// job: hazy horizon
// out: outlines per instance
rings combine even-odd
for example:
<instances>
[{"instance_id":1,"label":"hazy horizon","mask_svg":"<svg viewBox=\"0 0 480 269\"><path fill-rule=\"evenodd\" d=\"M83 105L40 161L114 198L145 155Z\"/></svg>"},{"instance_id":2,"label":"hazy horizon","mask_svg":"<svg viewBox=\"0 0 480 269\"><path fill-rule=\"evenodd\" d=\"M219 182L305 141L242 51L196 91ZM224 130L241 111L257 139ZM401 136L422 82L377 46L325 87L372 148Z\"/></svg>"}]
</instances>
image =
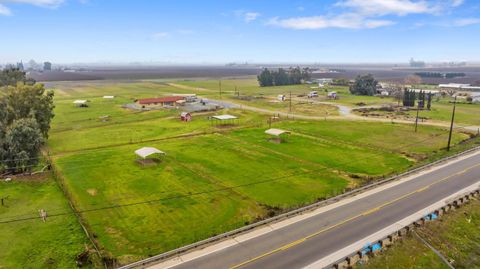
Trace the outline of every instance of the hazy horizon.
<instances>
[{"instance_id":1,"label":"hazy horizon","mask_svg":"<svg viewBox=\"0 0 480 269\"><path fill-rule=\"evenodd\" d=\"M280 0L275 2L247 0L241 2L212 0L202 1L183 0L172 2L161 1L157 2L142 0L128 1L70 0L24 0L20 1L0 0L0 29L4 34L0 49L0 63L14 63L21 60L50 61L57 64L94 63L108 63L123 64L132 62L174 64L223 64L232 62L267 63L407 63L411 57L428 62L444 62L457 61L480 62L478 32L480 28L480 4L472 0L378 0L370 1L348 0L304 0L294 1Z\"/></svg>"}]
</instances>

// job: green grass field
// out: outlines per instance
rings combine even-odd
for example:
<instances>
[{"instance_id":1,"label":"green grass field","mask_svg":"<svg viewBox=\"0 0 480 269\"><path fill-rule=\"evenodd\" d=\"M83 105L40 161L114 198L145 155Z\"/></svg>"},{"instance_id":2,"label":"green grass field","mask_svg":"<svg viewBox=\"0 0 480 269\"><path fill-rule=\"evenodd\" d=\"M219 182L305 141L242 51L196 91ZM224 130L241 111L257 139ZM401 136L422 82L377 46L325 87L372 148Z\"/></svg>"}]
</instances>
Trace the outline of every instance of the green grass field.
<instances>
[{"instance_id":1,"label":"green grass field","mask_svg":"<svg viewBox=\"0 0 480 269\"><path fill-rule=\"evenodd\" d=\"M440 251L446 258L452 260L454 268L480 268L480 234L480 201L476 200L453 212L450 212L437 221L429 223L425 226L417 229L417 233L430 243L433 247ZM437 255L413 235L409 235L406 239L396 244L378 257L372 259L369 263L364 266L360 266L360 268L432 268L448 268Z\"/></svg>"},{"instance_id":2,"label":"green grass field","mask_svg":"<svg viewBox=\"0 0 480 269\"><path fill-rule=\"evenodd\" d=\"M463 126L467 125L471 125L480 126L480 116L479 118L480 104L457 104L455 118L456 123ZM453 104L449 103L450 99L446 98L438 102L433 102L431 111L424 111L420 112L420 116L429 118L433 120L449 122L451 119L452 114ZM415 112L411 111L409 114L413 117L415 117Z\"/></svg>"},{"instance_id":3,"label":"green grass field","mask_svg":"<svg viewBox=\"0 0 480 269\"><path fill-rule=\"evenodd\" d=\"M140 83L79 85L57 89L55 117L48 144L51 157L76 206L81 210L96 210L82 213L82 217L105 252L123 264L176 248L244 225L278 213L336 195L348 189L404 170L441 153L447 138L445 129L425 126L416 134L410 125L370 122L283 120L271 126L292 131L285 144L270 143L266 134L268 115L239 109L205 113L194 113L192 123L183 123L178 118L179 110L164 110L141 112L124 109L122 105L136 98L168 95L172 93L195 93L213 99L217 98L218 81L180 81L173 85L149 82ZM221 81L226 92L234 86L249 95L263 94L267 100L287 90L303 93L309 89L307 85L261 88L249 79ZM135 150L144 146L152 146L168 153L159 165L143 167L136 163ZM225 113L236 115L240 118L236 126L220 127L207 120L208 116ZM77 108L71 103L77 99L87 99L91 101L88 108ZM468 138L465 134L455 133L454 144ZM254 105L274 110L276 105L259 103ZM105 101L102 95L116 95L115 100ZM323 111L325 105L313 108L312 113ZM98 117L110 115L109 121L103 122ZM222 99L233 100L233 93L228 98L224 92Z\"/></svg>"},{"instance_id":4,"label":"green grass field","mask_svg":"<svg viewBox=\"0 0 480 269\"><path fill-rule=\"evenodd\" d=\"M37 210L44 209L50 214L61 212L71 212L63 216L48 218L45 223L38 219L10 223L0 224L0 268L76 268L76 256L85 250L85 245L89 242L68 205L67 201L62 192L54 181L48 177L28 180L5 182L0 182L0 193L2 197L8 196L5 206L0 206L0 219L7 220L39 216Z\"/></svg>"}]
</instances>

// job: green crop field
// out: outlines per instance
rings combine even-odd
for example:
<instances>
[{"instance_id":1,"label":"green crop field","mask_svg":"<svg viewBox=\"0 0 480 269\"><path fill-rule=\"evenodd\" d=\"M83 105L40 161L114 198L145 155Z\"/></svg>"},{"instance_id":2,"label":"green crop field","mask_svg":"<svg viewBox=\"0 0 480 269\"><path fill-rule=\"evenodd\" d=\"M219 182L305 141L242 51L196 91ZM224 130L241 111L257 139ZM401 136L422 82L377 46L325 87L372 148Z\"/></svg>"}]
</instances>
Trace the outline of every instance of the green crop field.
<instances>
[{"instance_id":1,"label":"green crop field","mask_svg":"<svg viewBox=\"0 0 480 269\"><path fill-rule=\"evenodd\" d=\"M13 219L25 218L38 216L38 212L32 210L46 209L48 214L53 214L61 212L69 212L63 216L48 218L45 223L39 219L1 224L0 235L0 268L76 268L76 256L85 250L85 245L88 245L88 240L70 209L66 199L57 185L51 178L36 177L28 180L5 182L0 182L0 192L3 198L8 196L4 206L0 206L0 220L7 221Z\"/></svg>"},{"instance_id":2,"label":"green crop field","mask_svg":"<svg viewBox=\"0 0 480 269\"><path fill-rule=\"evenodd\" d=\"M164 96L174 93L193 93L212 99L220 98L217 91L218 81L181 81L170 84L163 82L143 82L119 84L99 83L90 85L86 83L69 87L64 85L56 90L56 113L48 144L48 150L60 178L71 195L71 199L81 212L81 216L105 254L123 264L176 248L248 224L284 211L337 195L349 189L405 170L442 153L447 139L447 129L424 126L415 134L411 125L338 120L299 120L283 119L271 126L291 131L284 144L269 143L269 137L263 132L268 128L267 119L271 114L242 109L227 109L216 112L193 113L193 122L186 123L179 120L179 109L142 112L126 109L121 106L138 98ZM252 106L274 111L287 107L267 101L288 90L300 95L310 89L307 85L260 88L251 79L221 81L224 92L221 99L239 103L244 102L233 97L234 87L249 95L263 94L265 98ZM140 166L134 151L144 146L155 147L167 153L160 164L152 166ZM224 113L239 116L238 122L232 126L217 126L207 117ZM330 109L329 106L309 104L312 110L304 114L309 115ZM76 108L72 102L77 99L90 99L88 108ZM467 134L455 133L453 143L457 144L468 138ZM114 100L103 100L102 95L116 95ZM100 117L109 115L108 121L103 121Z\"/></svg>"}]
</instances>

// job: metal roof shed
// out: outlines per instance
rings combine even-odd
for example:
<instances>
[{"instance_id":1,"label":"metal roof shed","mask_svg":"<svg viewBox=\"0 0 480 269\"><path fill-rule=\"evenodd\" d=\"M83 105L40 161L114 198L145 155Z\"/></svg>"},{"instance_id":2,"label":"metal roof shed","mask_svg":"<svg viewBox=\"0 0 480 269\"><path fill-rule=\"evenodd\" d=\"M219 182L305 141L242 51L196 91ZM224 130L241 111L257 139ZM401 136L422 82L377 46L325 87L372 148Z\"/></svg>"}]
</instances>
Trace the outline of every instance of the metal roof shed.
<instances>
[{"instance_id":1,"label":"metal roof shed","mask_svg":"<svg viewBox=\"0 0 480 269\"><path fill-rule=\"evenodd\" d=\"M238 117L231 115L226 114L224 115L219 115L210 117L215 120L217 123L217 127L218 125L219 127L218 122L220 122L220 126L224 126L233 125L235 124L235 120L239 118Z\"/></svg>"},{"instance_id":2,"label":"metal roof shed","mask_svg":"<svg viewBox=\"0 0 480 269\"><path fill-rule=\"evenodd\" d=\"M265 131L265 133L269 135L274 136L274 138L269 139L270 142L277 143L277 144L281 143L285 141L285 137L280 137L285 134L287 135L291 132L284 130L272 128Z\"/></svg>"},{"instance_id":3,"label":"metal roof shed","mask_svg":"<svg viewBox=\"0 0 480 269\"><path fill-rule=\"evenodd\" d=\"M144 159L145 159L150 156L155 154L166 155L166 153L162 151L152 147L144 147L135 151L135 154Z\"/></svg>"},{"instance_id":4,"label":"metal roof shed","mask_svg":"<svg viewBox=\"0 0 480 269\"><path fill-rule=\"evenodd\" d=\"M87 104L88 100L76 100L72 103L74 104L78 107L85 107L89 106Z\"/></svg>"},{"instance_id":5,"label":"metal roof shed","mask_svg":"<svg viewBox=\"0 0 480 269\"><path fill-rule=\"evenodd\" d=\"M213 116L214 119L220 120L224 121L222 120L230 120L239 119L235 116L231 115L221 115L217 116Z\"/></svg>"},{"instance_id":6,"label":"metal roof shed","mask_svg":"<svg viewBox=\"0 0 480 269\"><path fill-rule=\"evenodd\" d=\"M265 133L273 136L279 136L283 134L288 134L291 132L279 129L271 128L273 129L269 129L265 131Z\"/></svg>"}]
</instances>

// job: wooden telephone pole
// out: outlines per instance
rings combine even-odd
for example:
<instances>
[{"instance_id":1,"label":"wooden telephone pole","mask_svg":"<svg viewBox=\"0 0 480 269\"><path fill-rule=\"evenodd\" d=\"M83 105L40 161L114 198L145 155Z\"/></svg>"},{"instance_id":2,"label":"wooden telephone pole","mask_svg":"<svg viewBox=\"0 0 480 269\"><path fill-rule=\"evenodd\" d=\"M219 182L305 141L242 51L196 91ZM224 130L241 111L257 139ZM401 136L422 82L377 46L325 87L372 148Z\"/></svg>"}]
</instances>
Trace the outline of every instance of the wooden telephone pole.
<instances>
[{"instance_id":1,"label":"wooden telephone pole","mask_svg":"<svg viewBox=\"0 0 480 269\"><path fill-rule=\"evenodd\" d=\"M222 89L221 80L219 80L219 93L221 99L222 93Z\"/></svg>"},{"instance_id":2,"label":"wooden telephone pole","mask_svg":"<svg viewBox=\"0 0 480 269\"><path fill-rule=\"evenodd\" d=\"M456 103L457 97L455 96L453 109L452 113L450 129L449 134L447 149L447 151L450 151L451 144L451 140L453 131L454 122L456 107Z\"/></svg>"},{"instance_id":3,"label":"wooden telephone pole","mask_svg":"<svg viewBox=\"0 0 480 269\"><path fill-rule=\"evenodd\" d=\"M418 127L419 111L420 105L418 102L416 114L415 127L415 132L417 132Z\"/></svg>"},{"instance_id":4,"label":"wooden telephone pole","mask_svg":"<svg viewBox=\"0 0 480 269\"><path fill-rule=\"evenodd\" d=\"M289 96L290 94L289 103L289 113L293 112L292 111L292 94L290 90Z\"/></svg>"}]
</instances>

